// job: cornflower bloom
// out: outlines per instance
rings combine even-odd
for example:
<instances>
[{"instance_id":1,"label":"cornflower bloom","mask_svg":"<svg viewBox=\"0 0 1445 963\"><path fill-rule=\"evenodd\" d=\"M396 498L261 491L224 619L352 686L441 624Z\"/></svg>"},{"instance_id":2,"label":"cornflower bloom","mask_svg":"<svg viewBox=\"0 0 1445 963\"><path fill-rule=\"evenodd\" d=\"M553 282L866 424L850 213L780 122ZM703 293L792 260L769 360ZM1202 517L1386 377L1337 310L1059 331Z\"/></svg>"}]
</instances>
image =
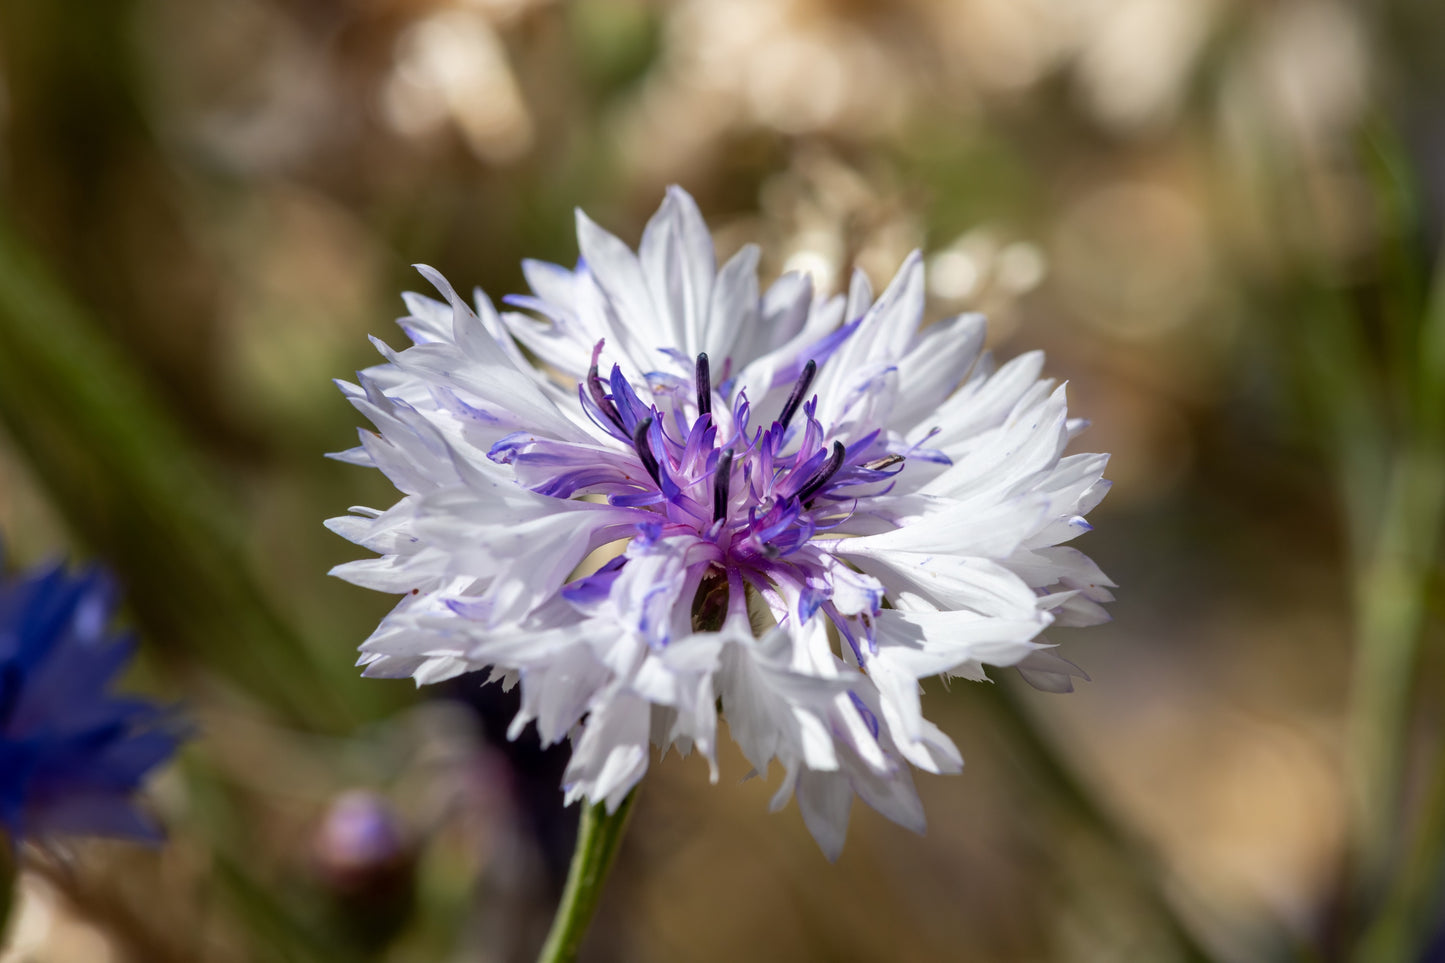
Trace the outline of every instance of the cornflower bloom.
<instances>
[{"instance_id":1,"label":"cornflower bloom","mask_svg":"<svg viewBox=\"0 0 1445 963\"><path fill-rule=\"evenodd\" d=\"M532 294L505 299L516 311L498 312L480 291L470 306L432 269L419 268L445 300L408 294L402 327L414 345L400 352L374 340L385 361L341 389L377 429L339 459L381 469L404 496L386 511L357 508L330 528L382 557L341 564L334 573L359 585L404 596L361 648L365 675L434 682L480 668L522 693L511 736L533 722L544 744L572 739L565 796L618 807L649 767L649 744L701 752L715 780L718 715L758 774L782 764L774 809L796 794L805 823L830 859L842 849L853 794L914 831L925 827L910 768L956 773L963 762L952 741L922 715L919 680L936 674L985 680L983 665L1020 666L1039 687L1066 690L1076 670L1039 639L1045 627L1103 622L1110 582L1086 556L1062 544L1090 528L1083 516L1106 494L1105 455L1062 453L1084 422L1068 418L1063 387L1040 378L1042 355L1027 353L998 368L983 349L984 319L966 314L923 329L924 267L915 252L877 300L860 271L845 296L816 297L807 276L789 273L760 293L752 245L717 269L711 237L691 197L672 188L634 251L578 212L579 266L523 262Z\"/></svg>"},{"instance_id":2,"label":"cornflower bloom","mask_svg":"<svg viewBox=\"0 0 1445 963\"><path fill-rule=\"evenodd\" d=\"M60 835L99 835L158 840L158 828L135 806L133 798L147 774L173 754L182 736L170 711L142 699L115 695L108 688L133 653L133 642L108 628L117 598L111 581L96 569L73 577L59 565L12 578L0 578L0 827L13 846L23 839L47 839Z\"/></svg>"}]
</instances>

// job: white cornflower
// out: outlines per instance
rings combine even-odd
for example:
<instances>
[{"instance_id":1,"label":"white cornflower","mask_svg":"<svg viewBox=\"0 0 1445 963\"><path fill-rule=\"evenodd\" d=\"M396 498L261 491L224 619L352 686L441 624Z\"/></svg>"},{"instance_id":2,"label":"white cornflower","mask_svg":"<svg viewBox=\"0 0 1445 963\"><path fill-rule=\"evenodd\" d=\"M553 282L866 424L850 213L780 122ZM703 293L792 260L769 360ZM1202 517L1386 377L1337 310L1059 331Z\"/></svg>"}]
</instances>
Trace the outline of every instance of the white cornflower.
<instances>
[{"instance_id":1,"label":"white cornflower","mask_svg":"<svg viewBox=\"0 0 1445 963\"><path fill-rule=\"evenodd\" d=\"M1066 691L1074 669L1039 638L1046 626L1100 623L1111 583L1086 555L1061 544L1090 528L1083 517L1106 493L1105 455L1062 453L1084 422L1068 419L1063 387L1039 378L1043 356L1029 352L994 370L978 315L963 315L919 331L925 303L921 257L912 255L877 301L859 272L845 297L816 298L806 275L786 275L761 294L751 245L717 269L711 237L690 195L674 187L648 225L637 253L578 213L579 266L523 263L533 295L505 299L528 313L498 312L480 291L469 307L434 270L420 268L446 301L406 294L408 349L375 344L388 363L365 370L344 393L377 427L341 459L381 469L405 496L386 511L363 509L328 523L335 532L382 556L339 566L334 573L361 586L404 596L361 648L365 675L434 682L480 668L522 693L512 737L534 722L544 745L572 739L565 796L618 806L649 766L650 744L703 754L714 778L718 715L759 774L776 758L784 772L774 809L796 794L806 824L830 859L841 851L853 793L904 827L925 828L909 766L937 773L960 770L958 749L921 711L919 679L938 674L984 680L983 665L1018 666L1040 687Z\"/></svg>"}]
</instances>

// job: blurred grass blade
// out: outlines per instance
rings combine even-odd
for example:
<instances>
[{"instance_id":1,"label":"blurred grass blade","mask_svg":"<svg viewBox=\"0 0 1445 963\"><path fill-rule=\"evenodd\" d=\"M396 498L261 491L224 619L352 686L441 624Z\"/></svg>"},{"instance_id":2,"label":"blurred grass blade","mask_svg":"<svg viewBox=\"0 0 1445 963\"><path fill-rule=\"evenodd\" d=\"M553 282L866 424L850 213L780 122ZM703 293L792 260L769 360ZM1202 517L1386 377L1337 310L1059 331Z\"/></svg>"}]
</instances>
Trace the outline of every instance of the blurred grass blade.
<instances>
[{"instance_id":1,"label":"blurred grass blade","mask_svg":"<svg viewBox=\"0 0 1445 963\"><path fill-rule=\"evenodd\" d=\"M1414 638L1418 638L1423 628L1432 572L1438 567L1442 541L1441 526L1445 518L1445 257L1443 253L1436 269L1430 297L1419 333L1414 383L1418 404L1407 451L1401 457L1401 528L1395 549L1402 554L1412 580L1413 596L1408 610L1414 621ZM1421 950L1445 890L1445 744L1439 745L1417 827L1407 837L1412 841L1398 871L1391 873L1383 907L1361 943L1360 960L1414 958Z\"/></svg>"},{"instance_id":2,"label":"blurred grass blade","mask_svg":"<svg viewBox=\"0 0 1445 963\"><path fill-rule=\"evenodd\" d=\"M217 881L247 924L247 937L266 953L264 959L287 963L360 963L354 955L345 952L342 946L292 912L289 904L260 883L246 870L243 862L238 862L219 848L212 853Z\"/></svg>"},{"instance_id":3,"label":"blurred grass blade","mask_svg":"<svg viewBox=\"0 0 1445 963\"><path fill-rule=\"evenodd\" d=\"M337 659L335 671L314 659L303 640L274 609L243 552L243 519L128 358L106 340L0 214L0 420L78 537L127 576L126 595L149 630L146 641L166 653L170 669L180 660L203 665L282 711L292 722L331 727L347 724L352 716L336 673L350 671L347 659Z\"/></svg>"},{"instance_id":4,"label":"blurred grass blade","mask_svg":"<svg viewBox=\"0 0 1445 963\"><path fill-rule=\"evenodd\" d=\"M1196 933L1194 924L1185 918L1169 895L1163 868L1148 846L1124 820L1120 819L1068 762L1065 752L1037 721L1008 679L977 687L978 695L988 703L994 720L1001 724L1008 742L1028 769L1047 787L1049 798L1056 802L1061 810L1078 819L1119 861L1120 868L1127 874L1137 896L1164 928L1182 960L1192 963L1209 963L1217 957Z\"/></svg>"}]
</instances>

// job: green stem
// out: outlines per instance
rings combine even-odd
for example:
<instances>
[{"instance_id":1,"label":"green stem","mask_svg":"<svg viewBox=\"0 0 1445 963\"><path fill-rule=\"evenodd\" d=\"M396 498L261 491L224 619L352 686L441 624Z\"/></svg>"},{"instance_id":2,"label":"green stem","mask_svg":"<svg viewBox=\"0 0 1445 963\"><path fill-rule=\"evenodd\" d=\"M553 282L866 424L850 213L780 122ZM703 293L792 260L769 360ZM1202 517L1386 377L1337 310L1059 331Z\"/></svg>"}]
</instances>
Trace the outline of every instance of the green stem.
<instances>
[{"instance_id":1,"label":"green stem","mask_svg":"<svg viewBox=\"0 0 1445 963\"><path fill-rule=\"evenodd\" d=\"M1357 660L1353 677L1351 746L1356 784L1358 871L1369 890L1388 877L1394 854L1399 817L1399 794L1404 757L1408 742L1409 690L1418 636L1424 613L1418 575L1405 557L1388 544L1397 541L1402 528L1415 523L1401 507L1392 512L1378 552L1363 565L1356 578Z\"/></svg>"},{"instance_id":2,"label":"green stem","mask_svg":"<svg viewBox=\"0 0 1445 963\"><path fill-rule=\"evenodd\" d=\"M1434 287L1420 340L1417 414L1419 428L1409 469L1409 501L1402 524L1419 536L1412 553L1413 590L1418 621L1423 622L1431 570L1438 562L1442 521L1445 517L1445 256L1435 271ZM1360 960L1414 958L1422 945L1445 885L1445 742L1435 746L1436 762L1425 770L1434 772L1416 826L1396 872L1389 874L1390 883L1379 912L1361 939L1357 955ZM1421 644L1418 634L1411 644L1412 651Z\"/></svg>"},{"instance_id":3,"label":"green stem","mask_svg":"<svg viewBox=\"0 0 1445 963\"><path fill-rule=\"evenodd\" d=\"M587 806L581 816L577 842L563 894L547 939L538 957L538 963L570 963L576 959L583 938L597 907L604 883L621 843L637 793L634 788L614 811L609 814L604 803Z\"/></svg>"},{"instance_id":4,"label":"green stem","mask_svg":"<svg viewBox=\"0 0 1445 963\"><path fill-rule=\"evenodd\" d=\"M1395 482L1373 556L1364 563L1357 578L1358 650L1351 714L1351 749L1355 783L1354 888L1368 925L1355 955L1359 961L1412 958L1423 935L1438 874L1437 867L1445 829L1432 809L1445 801L1445 778L1437 775L1418 838L1403 850L1401 826L1406 816L1402 795L1411 727L1411 688L1425 621L1429 578L1439 543L1439 528L1445 512L1445 468L1437 439L1426 439L1397 456Z\"/></svg>"},{"instance_id":5,"label":"green stem","mask_svg":"<svg viewBox=\"0 0 1445 963\"><path fill-rule=\"evenodd\" d=\"M1445 852L1445 757L1437 765L1430 789L1426 796L1422 825L1412 837L1410 851L1390 886L1378 915L1366 930L1356 950L1356 958L1362 961L1416 959L1428 934L1438 896L1445 884L1445 871L1441 865L1441 854Z\"/></svg>"}]
</instances>

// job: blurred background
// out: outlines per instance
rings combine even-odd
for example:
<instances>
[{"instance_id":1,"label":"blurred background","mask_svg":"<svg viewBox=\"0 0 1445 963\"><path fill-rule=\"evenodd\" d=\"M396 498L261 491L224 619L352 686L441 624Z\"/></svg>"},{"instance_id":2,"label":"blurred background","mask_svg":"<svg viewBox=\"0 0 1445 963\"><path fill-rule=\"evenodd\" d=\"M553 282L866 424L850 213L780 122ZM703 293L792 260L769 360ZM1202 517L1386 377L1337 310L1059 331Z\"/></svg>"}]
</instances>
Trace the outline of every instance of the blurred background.
<instances>
[{"instance_id":1,"label":"blurred background","mask_svg":"<svg viewBox=\"0 0 1445 963\"><path fill-rule=\"evenodd\" d=\"M353 651L393 600L324 577L359 551L321 528L322 519L395 499L382 477L321 458L352 445L358 417L329 382L377 361L366 334L401 344L399 291L426 287L408 265L423 261L496 297L522 290L521 257L573 262L576 205L633 244L670 182L694 192L725 255L749 240L763 244L765 276L803 269L831 290L857 265L881 285L915 246L928 251L930 318L985 310L998 354L1044 347L1077 413L1094 421L1081 450L1111 451L1114 488L1081 544L1121 586L1111 626L1052 635L1093 678L1069 696L966 683L929 687L925 705L969 760L961 777L919 779L931 829L920 839L859 806L839 863L823 860L793 807L776 816L730 743L716 787L699 759L665 758L650 775L584 959L601 961L1445 959L1439 928L1445 820L1439 525L1445 478L1445 308L1432 283L1445 215L1445 9L1430 0L555 0L16 0L0 6L0 528L10 569L55 556L103 560L120 574L144 642L132 685L184 704L199 734L150 794L171 838L160 850L87 842L32 862L5 963L527 961L540 945L565 873L576 815L559 807L560 755L504 739L509 699L471 677L434 689L357 678Z\"/></svg>"}]
</instances>

